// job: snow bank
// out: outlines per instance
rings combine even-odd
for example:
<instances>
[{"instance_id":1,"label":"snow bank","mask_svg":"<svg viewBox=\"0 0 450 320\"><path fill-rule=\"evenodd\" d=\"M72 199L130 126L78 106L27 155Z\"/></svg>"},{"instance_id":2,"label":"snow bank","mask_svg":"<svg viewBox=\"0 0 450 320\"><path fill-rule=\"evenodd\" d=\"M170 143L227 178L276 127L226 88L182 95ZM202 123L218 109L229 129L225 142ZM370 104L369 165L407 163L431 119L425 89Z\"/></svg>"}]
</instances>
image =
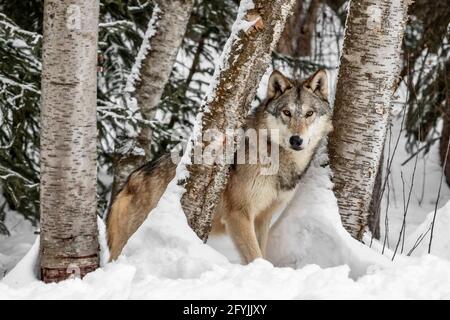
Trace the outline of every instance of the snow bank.
<instances>
[{"instance_id":1,"label":"snow bank","mask_svg":"<svg viewBox=\"0 0 450 320\"><path fill-rule=\"evenodd\" d=\"M10 232L10 236L0 235L0 280L3 278L7 271L11 270L25 255L30 249L36 237L34 234L35 229L32 225L30 221L25 220L21 215L13 211L9 211L6 215L5 221L4 221L7 227ZM2 202L1 195L0 197L0 202Z\"/></svg>"},{"instance_id":2,"label":"snow bank","mask_svg":"<svg viewBox=\"0 0 450 320\"><path fill-rule=\"evenodd\" d=\"M3 278L2 283L10 286L16 288L27 286L28 284L37 280L37 275L39 272L39 250L40 238L38 235L35 239L33 244L26 254L21 256L22 258L8 274ZM109 251L106 239L106 227L103 221L99 217L97 221L99 233L100 255L100 265L104 267L109 259ZM13 244L17 239L10 239Z\"/></svg>"},{"instance_id":3,"label":"snow bank","mask_svg":"<svg viewBox=\"0 0 450 320\"><path fill-rule=\"evenodd\" d=\"M416 240L415 231L420 228L423 222L428 220L429 213L434 211L435 206L439 189L442 172L441 162L439 154L439 143L434 143L427 154L420 153L417 159L414 156L410 161L403 165L403 162L411 156L407 151L405 147L407 140L404 125L402 125L402 119L404 115L401 111L404 104L398 104L396 112L397 114L393 120L391 148L389 152L389 141L386 143L384 156L386 168L386 161L391 158L396 141L400 136L400 140L393 159L389 183L384 194L381 213L381 237L382 241L387 236L386 246L392 250L395 249L403 222L404 212L407 200L411 189L411 195L406 218L406 239L411 239ZM442 183L438 208L450 201L450 189L445 180ZM403 253L408 253L411 247L409 243L404 249ZM388 214L386 217L386 209L389 200L389 207ZM398 101L403 102L406 97L401 97ZM438 126L438 131L441 130L442 122ZM421 144L416 147L419 148L425 144ZM405 91L399 91L400 93L405 94ZM438 254L435 250L431 252ZM386 230L386 223L388 227Z\"/></svg>"},{"instance_id":4,"label":"snow bank","mask_svg":"<svg viewBox=\"0 0 450 320\"><path fill-rule=\"evenodd\" d=\"M366 275L355 281L349 277L350 269L346 266L342 266L324 269L316 265L309 265L297 270L290 268L276 268L265 260L258 260L247 266L226 263L216 264L211 260L208 269L195 263L198 258L192 258L188 252L181 249L172 250L168 245L165 256L172 256L186 277L178 278L169 272L168 277L162 276L161 269L153 275L147 268L147 261L140 266L131 264L139 261L133 258L123 258L119 261L108 265L86 276L84 280L74 279L55 284L44 285L36 280L21 288L13 288L0 282L0 299L225 299L399 299L450 299L450 263L436 257L410 258L407 264L396 264L393 268L374 269ZM198 254L206 253L205 258L210 250L207 246L199 247ZM161 267L169 267L164 257ZM144 252L152 256L150 247ZM186 248L192 245L194 241L188 241ZM174 242L181 241L183 237L179 238L175 237ZM189 275L185 273L186 267L190 270ZM163 249L156 245L158 252Z\"/></svg>"},{"instance_id":5,"label":"snow bank","mask_svg":"<svg viewBox=\"0 0 450 320\"><path fill-rule=\"evenodd\" d=\"M300 268L308 264L317 264L324 268L346 264L350 267L352 277L358 277L366 273L368 267L372 265L388 266L389 260L351 237L342 226L338 210L337 201L332 190L332 184L329 178L331 173L329 167L323 168L319 163L327 163L326 152L319 153L307 173L302 179L292 200L281 217L271 229L268 251L268 257L276 266L289 266L295 268Z\"/></svg>"},{"instance_id":6,"label":"snow bank","mask_svg":"<svg viewBox=\"0 0 450 320\"><path fill-rule=\"evenodd\" d=\"M25 286L32 282L37 280L38 269L39 259L39 245L40 239L38 236L31 248L12 270L3 278L2 283L16 288Z\"/></svg>"},{"instance_id":7,"label":"snow bank","mask_svg":"<svg viewBox=\"0 0 450 320\"><path fill-rule=\"evenodd\" d=\"M129 240L118 263L125 262L135 265L140 273L171 279L196 277L200 273L210 270L216 265L228 264L227 259L209 246L204 244L189 227L181 207L180 199L184 189L176 184L176 178L169 185L167 190L159 201L158 205L152 212L149 217L135 234Z\"/></svg>"},{"instance_id":8,"label":"snow bank","mask_svg":"<svg viewBox=\"0 0 450 320\"><path fill-rule=\"evenodd\" d=\"M178 201L183 190L173 180L150 217L130 240L119 259L86 276L84 280L72 279L56 284L44 284L35 279L33 266L36 262L37 250L36 246L0 284L0 299L217 299L310 299L357 298L361 299L402 298L450 298L450 262L432 256L404 259L388 264L383 257L360 244L346 234L339 223L335 200L330 190L331 184L328 178L328 170L317 165L321 160L317 158L298 190L294 201L273 227L270 257L277 265L290 265L301 269L274 267L270 262L260 259L246 266L231 263L221 254L208 245L203 244L189 228ZM21 283L13 281L24 277L26 281Z\"/></svg>"},{"instance_id":9,"label":"snow bank","mask_svg":"<svg viewBox=\"0 0 450 320\"><path fill-rule=\"evenodd\" d=\"M445 206L436 211L436 216L434 225L432 242L431 247L431 254L445 259L450 260L450 201L445 204ZM429 253L428 252L430 241L432 224L435 213L432 211L427 216L424 222L412 233L407 238L405 244L407 254L411 252L411 255L416 256L422 256Z\"/></svg>"}]
</instances>

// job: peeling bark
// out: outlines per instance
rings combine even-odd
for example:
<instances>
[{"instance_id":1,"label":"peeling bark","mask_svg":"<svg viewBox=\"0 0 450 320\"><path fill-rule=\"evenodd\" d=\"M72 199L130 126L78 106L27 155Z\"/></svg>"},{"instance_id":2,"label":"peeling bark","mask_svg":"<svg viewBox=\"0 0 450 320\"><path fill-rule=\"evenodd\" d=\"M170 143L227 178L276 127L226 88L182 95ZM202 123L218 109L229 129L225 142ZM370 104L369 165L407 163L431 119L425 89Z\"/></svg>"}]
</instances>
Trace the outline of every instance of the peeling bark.
<instances>
[{"instance_id":1,"label":"peeling bark","mask_svg":"<svg viewBox=\"0 0 450 320\"><path fill-rule=\"evenodd\" d=\"M361 239L369 221L369 208L386 132L392 96L395 91L400 69L402 41L406 23L409 0L351 0L345 30L344 42L337 85L333 121L334 131L330 136L329 150L331 167L334 173L334 191L337 198L343 225L354 238Z\"/></svg>"},{"instance_id":2,"label":"peeling bark","mask_svg":"<svg viewBox=\"0 0 450 320\"><path fill-rule=\"evenodd\" d=\"M271 60L271 53L274 49L281 35L287 18L295 4L295 0L256 0L252 1L242 0L240 5L237 19L233 26L231 35L226 44L215 71L210 88L210 93L206 97L202 107L202 112L197 120L191 143L191 150L205 150L209 144L201 141L202 134L210 129L215 129L224 134L227 129L232 130L242 126L261 79ZM182 206L191 227L202 240L206 242L211 226L212 216L221 194L228 180L229 167L225 164L215 163L214 165L198 164L187 164L188 177L184 183L186 190L181 199Z\"/></svg>"},{"instance_id":3,"label":"peeling bark","mask_svg":"<svg viewBox=\"0 0 450 320\"><path fill-rule=\"evenodd\" d=\"M134 96L144 120L153 120L155 116L157 106L163 93L164 88L168 81L186 30L187 26L193 7L193 0L156 0L155 2L159 9L154 14L153 20L157 21L156 32L149 41L149 50L144 59L140 71L140 79L137 84ZM146 162L151 161L151 151L152 131L151 127L146 126L139 133L137 140L132 143L128 140L125 144L130 148L123 148L117 152L114 161L114 178L112 190L112 200L124 183L131 172ZM144 150L144 154L136 154L134 147Z\"/></svg>"},{"instance_id":4,"label":"peeling bark","mask_svg":"<svg viewBox=\"0 0 450 320\"><path fill-rule=\"evenodd\" d=\"M96 209L96 185L97 181L96 162L97 131L96 124L96 91L97 49L99 4L98 0L45 0L44 7L43 68L42 77L41 144L41 169L40 192L41 229L40 248L41 260L40 264L41 278L44 282L54 282L66 279L72 275L81 277L99 267L99 251Z\"/></svg>"}]
</instances>

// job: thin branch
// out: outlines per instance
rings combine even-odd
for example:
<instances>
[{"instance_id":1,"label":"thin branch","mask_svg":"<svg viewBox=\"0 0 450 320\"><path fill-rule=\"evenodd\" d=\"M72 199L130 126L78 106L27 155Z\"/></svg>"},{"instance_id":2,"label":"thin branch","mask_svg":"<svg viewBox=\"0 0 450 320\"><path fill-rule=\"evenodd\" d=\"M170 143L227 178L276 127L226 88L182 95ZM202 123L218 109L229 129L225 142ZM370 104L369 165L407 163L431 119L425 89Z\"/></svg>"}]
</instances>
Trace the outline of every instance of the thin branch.
<instances>
[{"instance_id":1,"label":"thin branch","mask_svg":"<svg viewBox=\"0 0 450 320\"><path fill-rule=\"evenodd\" d=\"M444 175L446 165L448 160L448 156L450 147L450 138L447 145L447 146L445 158L444 162L442 166L442 170L440 180L438 192L434 210L433 218L431 226L431 231L429 244L428 249L428 254L432 253L431 252L432 241L433 239L435 222L437 214L437 210L440 198L442 186L442 183Z\"/></svg>"},{"instance_id":2,"label":"thin branch","mask_svg":"<svg viewBox=\"0 0 450 320\"><path fill-rule=\"evenodd\" d=\"M421 147L409 157L404 161L401 164L401 166L403 166L405 165L417 155L425 149L427 149L431 147L437 140L441 139L441 136L434 138L433 139L428 141L425 145Z\"/></svg>"}]
</instances>

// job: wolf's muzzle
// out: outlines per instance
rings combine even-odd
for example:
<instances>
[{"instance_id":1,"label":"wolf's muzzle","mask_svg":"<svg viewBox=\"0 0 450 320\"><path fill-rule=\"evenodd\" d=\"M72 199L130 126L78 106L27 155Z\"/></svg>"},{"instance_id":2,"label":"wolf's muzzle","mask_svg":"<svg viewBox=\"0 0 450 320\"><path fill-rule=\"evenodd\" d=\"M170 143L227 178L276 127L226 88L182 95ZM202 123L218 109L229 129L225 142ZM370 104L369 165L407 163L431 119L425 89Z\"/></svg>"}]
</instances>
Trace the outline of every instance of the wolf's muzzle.
<instances>
[{"instance_id":1,"label":"wolf's muzzle","mask_svg":"<svg viewBox=\"0 0 450 320\"><path fill-rule=\"evenodd\" d=\"M302 145L303 141L303 140L300 136L296 135L290 137L289 141L291 148L298 151L303 149Z\"/></svg>"}]
</instances>

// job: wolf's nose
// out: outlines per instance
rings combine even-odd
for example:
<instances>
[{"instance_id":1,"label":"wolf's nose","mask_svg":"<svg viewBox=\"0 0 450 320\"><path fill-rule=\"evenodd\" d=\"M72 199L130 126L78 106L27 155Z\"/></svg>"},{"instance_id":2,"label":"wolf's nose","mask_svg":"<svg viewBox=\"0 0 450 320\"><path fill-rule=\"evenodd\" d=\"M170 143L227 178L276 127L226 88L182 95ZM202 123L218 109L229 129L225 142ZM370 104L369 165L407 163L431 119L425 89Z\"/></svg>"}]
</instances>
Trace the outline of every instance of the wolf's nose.
<instances>
[{"instance_id":1,"label":"wolf's nose","mask_svg":"<svg viewBox=\"0 0 450 320\"><path fill-rule=\"evenodd\" d=\"M292 149L296 150L300 150L302 149L301 145L302 145L303 140L300 136L296 135L290 137L289 142L291 146Z\"/></svg>"}]
</instances>

